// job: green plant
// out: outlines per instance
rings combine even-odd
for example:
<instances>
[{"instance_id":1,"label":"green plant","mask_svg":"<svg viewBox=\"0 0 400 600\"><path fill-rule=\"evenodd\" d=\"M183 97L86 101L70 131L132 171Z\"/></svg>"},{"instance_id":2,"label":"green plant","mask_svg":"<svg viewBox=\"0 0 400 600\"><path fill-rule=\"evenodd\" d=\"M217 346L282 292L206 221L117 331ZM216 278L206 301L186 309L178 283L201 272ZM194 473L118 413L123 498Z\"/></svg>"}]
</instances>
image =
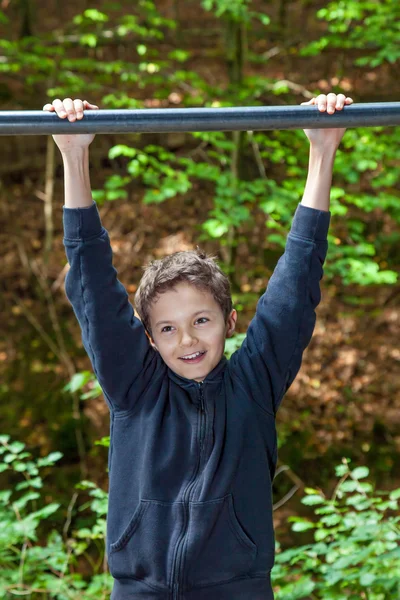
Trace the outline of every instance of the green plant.
<instances>
[{"instance_id":1,"label":"green plant","mask_svg":"<svg viewBox=\"0 0 400 600\"><path fill-rule=\"evenodd\" d=\"M0 473L8 472L9 479L12 483L12 489L3 489L0 493L0 521L2 525L0 532L0 598L7 599L28 595L33 599L46 597L61 600L78 600L83 597L88 600L108 597L112 586L112 579L108 572L104 557L105 519L107 508L107 494L91 482L84 481L76 485L78 489L89 490L90 501L80 507L79 512L89 508L95 517L93 525L80 527L68 535L71 513L78 495L75 491L67 514L67 519L62 531L55 529L52 520L61 506L57 503L47 501L47 497L43 495L43 470L48 472L62 457L61 452L54 452L45 457L35 458L25 450L25 444L18 441L10 441L9 435L0 435ZM82 560L90 564L91 578L85 578L78 570Z\"/></svg>"},{"instance_id":2,"label":"green plant","mask_svg":"<svg viewBox=\"0 0 400 600\"><path fill-rule=\"evenodd\" d=\"M399 508L400 488L392 491L375 491L370 483L359 481L369 475L369 468L361 466L351 470L349 466L350 459L342 458L342 464L336 467L336 475L340 477L331 498L326 498L321 490L305 488L306 495L300 501L307 506L318 506L314 513L320 516L318 520L301 517L289 517L288 521L293 523L292 532L314 531L314 543L277 552L272 575L277 600L313 599L317 600L400 600L400 523Z\"/></svg>"},{"instance_id":3,"label":"green plant","mask_svg":"<svg viewBox=\"0 0 400 600\"><path fill-rule=\"evenodd\" d=\"M318 54L329 46L344 49L357 49L362 50L363 56L355 59L354 64L360 66L376 67L385 62L392 64L400 59L400 47L398 43L400 10L400 6L397 0L381 0L377 2L372 0L336 0L317 11L317 17L328 22L328 32L318 40L306 45L302 50L301 54L305 56Z\"/></svg>"}]
</instances>

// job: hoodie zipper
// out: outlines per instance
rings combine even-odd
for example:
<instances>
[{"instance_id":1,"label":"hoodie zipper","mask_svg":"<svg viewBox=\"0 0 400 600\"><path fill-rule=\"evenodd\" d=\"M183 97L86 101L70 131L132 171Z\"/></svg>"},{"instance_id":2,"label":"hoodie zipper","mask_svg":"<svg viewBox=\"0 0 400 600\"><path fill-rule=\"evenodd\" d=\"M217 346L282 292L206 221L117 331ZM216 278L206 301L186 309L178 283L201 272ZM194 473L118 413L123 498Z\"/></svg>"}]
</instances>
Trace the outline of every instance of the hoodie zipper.
<instances>
[{"instance_id":1,"label":"hoodie zipper","mask_svg":"<svg viewBox=\"0 0 400 600\"><path fill-rule=\"evenodd\" d=\"M183 495L184 518L185 520L183 531L177 543L173 567L173 573L172 577L173 585L173 591L172 600L179 600L180 596L180 592L181 566L183 561L182 556L188 521L187 515L188 507L186 504L186 495L189 503L192 491L195 486L197 477L201 463L201 458L203 447L203 440L206 421L205 405L203 387L203 382L199 382L198 385L200 400L200 435L199 439L200 451L196 470L190 482L186 488Z\"/></svg>"}]
</instances>

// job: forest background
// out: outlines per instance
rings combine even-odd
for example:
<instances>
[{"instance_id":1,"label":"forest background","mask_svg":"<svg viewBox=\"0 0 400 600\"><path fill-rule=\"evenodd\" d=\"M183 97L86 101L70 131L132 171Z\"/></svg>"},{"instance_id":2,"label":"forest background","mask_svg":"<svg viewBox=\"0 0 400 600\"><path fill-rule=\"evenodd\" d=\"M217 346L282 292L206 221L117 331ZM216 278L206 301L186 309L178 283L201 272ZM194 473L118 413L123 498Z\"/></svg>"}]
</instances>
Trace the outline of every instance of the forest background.
<instances>
[{"instance_id":1,"label":"forest background","mask_svg":"<svg viewBox=\"0 0 400 600\"><path fill-rule=\"evenodd\" d=\"M400 597L400 532L398 502L400 495L399 253L400 247L400 129L379 127L348 129L337 154L331 198L332 219L316 328L299 373L277 414L279 461L273 489L277 555L272 579L277 600L302 598L391 600ZM398 101L400 94L400 5L396 0L315 2L308 0L171 0L127 2L0 0L0 110L39 110L53 98L82 98L106 108L258 106L298 104L320 93L344 93L358 102ZM68 265L62 239L63 174L61 158L51 136L6 136L0 148L0 420L0 597L107 598L112 587L104 551L107 484L108 411L81 341L80 330L63 288ZM283 250L293 216L305 185L309 142L301 131L98 135L90 150L91 182L102 220L111 237L115 267L133 302L144 263L175 251L201 247L217 257L231 279L234 303L239 313L237 336L226 345L227 357L242 341L259 299Z\"/></svg>"}]
</instances>

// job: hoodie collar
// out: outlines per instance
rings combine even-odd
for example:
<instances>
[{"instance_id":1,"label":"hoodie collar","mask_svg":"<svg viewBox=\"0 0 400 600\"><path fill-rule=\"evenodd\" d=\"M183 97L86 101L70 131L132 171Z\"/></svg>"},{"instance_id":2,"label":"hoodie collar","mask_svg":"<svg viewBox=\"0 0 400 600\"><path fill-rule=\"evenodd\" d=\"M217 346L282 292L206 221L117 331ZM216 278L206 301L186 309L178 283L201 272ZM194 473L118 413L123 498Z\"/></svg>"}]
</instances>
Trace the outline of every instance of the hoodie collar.
<instances>
[{"instance_id":1,"label":"hoodie collar","mask_svg":"<svg viewBox=\"0 0 400 600\"><path fill-rule=\"evenodd\" d=\"M220 361L214 368L205 378L203 381L204 383L215 382L221 380L223 376L223 373L228 361L225 355L223 355ZM191 387L200 383L193 379L189 379L179 375L172 370L168 366L168 376L179 385L182 387Z\"/></svg>"}]
</instances>

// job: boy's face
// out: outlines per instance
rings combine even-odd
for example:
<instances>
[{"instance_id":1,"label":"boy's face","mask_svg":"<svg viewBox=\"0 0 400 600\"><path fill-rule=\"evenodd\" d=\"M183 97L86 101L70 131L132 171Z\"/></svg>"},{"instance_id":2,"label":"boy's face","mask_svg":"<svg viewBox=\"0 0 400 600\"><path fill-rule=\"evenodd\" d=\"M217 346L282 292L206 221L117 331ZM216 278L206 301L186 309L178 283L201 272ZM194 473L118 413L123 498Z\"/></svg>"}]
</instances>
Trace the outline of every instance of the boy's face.
<instances>
[{"instance_id":1,"label":"boy's face","mask_svg":"<svg viewBox=\"0 0 400 600\"><path fill-rule=\"evenodd\" d=\"M233 336L238 312L233 308L226 324L220 306L208 291L201 291L194 286L184 282L180 282L172 289L160 295L157 300L152 303L150 310L150 322L153 336L151 341L160 354L166 364L178 375L200 382L210 373L219 362L223 356L225 344L225 338ZM198 352L206 352L203 356L195 362L181 358Z\"/></svg>"}]
</instances>

